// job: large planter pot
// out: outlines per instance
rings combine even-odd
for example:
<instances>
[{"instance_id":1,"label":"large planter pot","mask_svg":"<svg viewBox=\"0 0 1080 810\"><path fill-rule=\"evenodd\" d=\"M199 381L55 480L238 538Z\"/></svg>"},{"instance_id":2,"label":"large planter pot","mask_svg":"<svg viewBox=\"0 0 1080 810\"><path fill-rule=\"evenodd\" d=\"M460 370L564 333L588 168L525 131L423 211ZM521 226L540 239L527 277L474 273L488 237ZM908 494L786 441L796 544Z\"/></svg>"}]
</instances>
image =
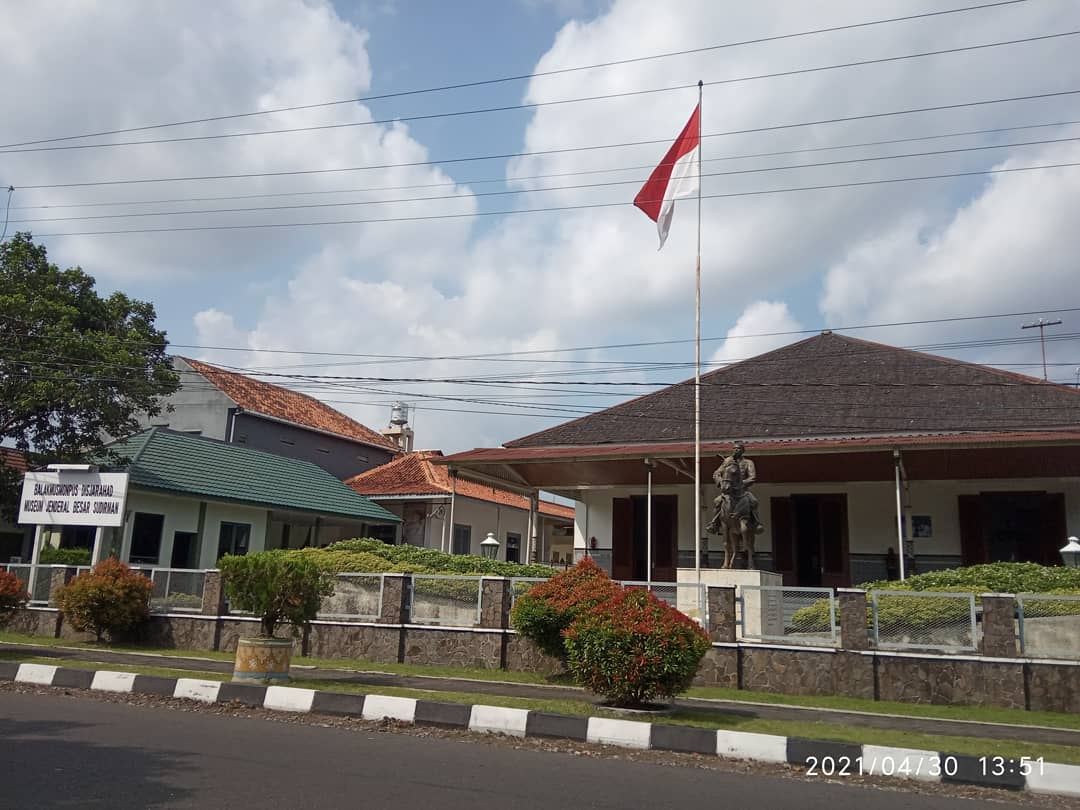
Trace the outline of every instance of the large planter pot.
<instances>
[{"instance_id":1,"label":"large planter pot","mask_svg":"<svg viewBox=\"0 0 1080 810\"><path fill-rule=\"evenodd\" d=\"M233 681L257 683L283 683L289 680L291 654L293 643L291 639L255 637L238 639L234 669Z\"/></svg>"}]
</instances>

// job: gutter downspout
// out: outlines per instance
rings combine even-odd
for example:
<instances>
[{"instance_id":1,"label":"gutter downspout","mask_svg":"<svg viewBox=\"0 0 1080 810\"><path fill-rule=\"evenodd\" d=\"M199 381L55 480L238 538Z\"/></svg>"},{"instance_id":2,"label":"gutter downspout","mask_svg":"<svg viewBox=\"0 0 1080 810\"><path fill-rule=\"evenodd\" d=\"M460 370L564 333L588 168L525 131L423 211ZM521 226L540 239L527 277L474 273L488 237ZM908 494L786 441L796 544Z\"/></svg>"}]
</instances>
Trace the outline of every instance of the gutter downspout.
<instances>
[{"instance_id":1,"label":"gutter downspout","mask_svg":"<svg viewBox=\"0 0 1080 810\"><path fill-rule=\"evenodd\" d=\"M893 449L893 455L895 474L895 485L897 528L897 533L899 552L899 573L901 582L906 579L906 551L904 541L904 524L905 520L902 501L901 470L902 459L899 449Z\"/></svg>"}]
</instances>

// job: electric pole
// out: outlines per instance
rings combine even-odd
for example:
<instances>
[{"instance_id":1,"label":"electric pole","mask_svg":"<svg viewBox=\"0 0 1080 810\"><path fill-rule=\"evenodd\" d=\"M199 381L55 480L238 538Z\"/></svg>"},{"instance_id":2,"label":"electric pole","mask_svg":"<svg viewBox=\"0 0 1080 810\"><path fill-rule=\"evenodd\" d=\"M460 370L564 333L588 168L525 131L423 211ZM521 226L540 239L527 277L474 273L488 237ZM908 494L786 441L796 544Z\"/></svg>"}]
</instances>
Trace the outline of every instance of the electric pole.
<instances>
[{"instance_id":1,"label":"electric pole","mask_svg":"<svg viewBox=\"0 0 1080 810\"><path fill-rule=\"evenodd\" d=\"M1042 353L1042 361L1044 376L1044 381L1048 380L1047 373L1045 344L1045 328L1049 326L1059 325L1063 322L1059 319L1048 321L1042 318L1035 322L1022 325L1021 329L1039 328L1040 332L1040 341Z\"/></svg>"}]
</instances>

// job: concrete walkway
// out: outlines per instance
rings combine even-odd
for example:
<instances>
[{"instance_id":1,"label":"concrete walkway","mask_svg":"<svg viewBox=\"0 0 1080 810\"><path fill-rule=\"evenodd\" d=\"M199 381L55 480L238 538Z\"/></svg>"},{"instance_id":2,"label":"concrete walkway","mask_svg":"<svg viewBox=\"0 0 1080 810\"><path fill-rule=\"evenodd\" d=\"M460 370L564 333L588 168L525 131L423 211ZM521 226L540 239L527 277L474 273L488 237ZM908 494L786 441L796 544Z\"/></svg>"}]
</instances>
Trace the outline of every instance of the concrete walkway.
<instances>
[{"instance_id":1,"label":"concrete walkway","mask_svg":"<svg viewBox=\"0 0 1080 810\"><path fill-rule=\"evenodd\" d=\"M757 719L798 722L817 722L946 736L975 737L1046 744L1080 746L1080 730L1057 729L1034 726L924 718L833 709L694 698L679 698L674 701L676 708ZM471 679L315 668L309 669L294 665L294 676L312 680L328 680L364 687L391 687L482 694L545 700L581 700L597 702L596 698L578 687L475 680ZM233 667L232 662L201 658L166 656L150 653L139 653L2 643L0 653L13 652L28 656L157 667L205 672L230 673Z\"/></svg>"}]
</instances>

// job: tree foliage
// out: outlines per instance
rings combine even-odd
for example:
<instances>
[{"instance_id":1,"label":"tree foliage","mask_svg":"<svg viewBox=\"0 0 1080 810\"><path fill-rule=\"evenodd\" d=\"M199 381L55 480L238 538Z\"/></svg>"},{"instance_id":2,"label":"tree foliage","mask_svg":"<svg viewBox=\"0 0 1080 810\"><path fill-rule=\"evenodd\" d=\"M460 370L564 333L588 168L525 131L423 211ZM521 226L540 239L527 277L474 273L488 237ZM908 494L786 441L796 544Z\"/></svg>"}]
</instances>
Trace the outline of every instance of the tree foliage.
<instances>
[{"instance_id":1,"label":"tree foliage","mask_svg":"<svg viewBox=\"0 0 1080 810\"><path fill-rule=\"evenodd\" d=\"M99 453L108 437L122 437L138 430L137 413L156 415L162 411L164 397L178 389L179 382L166 354L166 333L155 327L156 314L153 305L116 292L104 297L95 290L95 280L79 267L62 270L49 262L44 246L34 244L29 233L18 233L0 246L0 344L5 348L0 359L0 441L32 453L31 459L72 460L88 453ZM3 505L9 511L18 498L12 491L13 477L10 470L0 472L0 489L4 494Z\"/></svg>"},{"instance_id":2,"label":"tree foliage","mask_svg":"<svg viewBox=\"0 0 1080 810\"><path fill-rule=\"evenodd\" d=\"M225 589L232 606L243 611L250 611L261 619L261 636L272 638L279 623L290 623L295 634L316 617L323 599L333 593L334 583L333 575L325 571L312 559L283 550L272 550L238 556L226 555L218 561Z\"/></svg>"}]
</instances>

